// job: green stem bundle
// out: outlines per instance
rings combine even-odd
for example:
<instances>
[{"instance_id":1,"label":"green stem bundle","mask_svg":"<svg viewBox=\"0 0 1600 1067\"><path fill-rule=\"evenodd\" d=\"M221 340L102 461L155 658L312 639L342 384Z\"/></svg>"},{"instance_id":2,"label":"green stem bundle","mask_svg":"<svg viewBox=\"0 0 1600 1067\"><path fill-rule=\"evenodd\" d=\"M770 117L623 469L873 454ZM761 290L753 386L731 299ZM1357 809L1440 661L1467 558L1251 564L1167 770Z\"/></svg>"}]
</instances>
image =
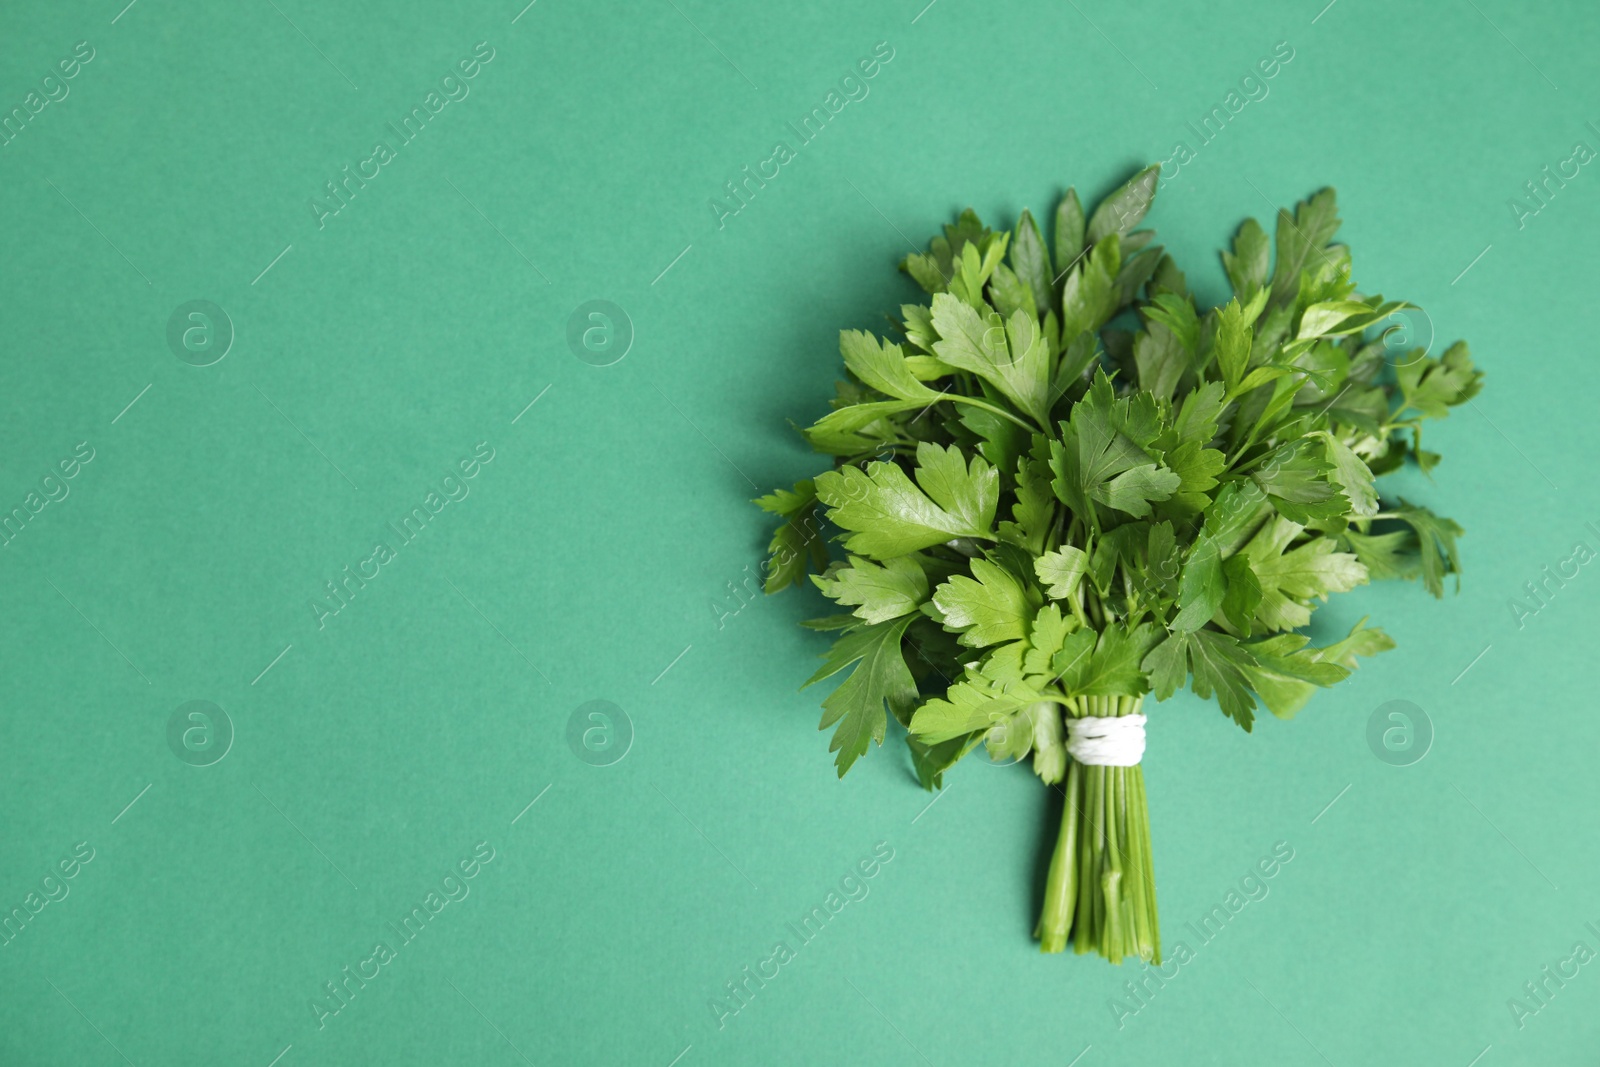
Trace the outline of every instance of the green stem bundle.
<instances>
[{"instance_id":1,"label":"green stem bundle","mask_svg":"<svg viewBox=\"0 0 1600 1067\"><path fill-rule=\"evenodd\" d=\"M1043 952L1062 952L1070 938L1078 955L1095 951L1116 964L1130 954L1159 964L1160 944L1147 804L1141 767L1086 766L1072 760L1066 778L1061 826L1047 879L1045 897L1035 934ZM1081 697L1066 708L1068 716L1117 717L1141 712L1142 697Z\"/></svg>"}]
</instances>

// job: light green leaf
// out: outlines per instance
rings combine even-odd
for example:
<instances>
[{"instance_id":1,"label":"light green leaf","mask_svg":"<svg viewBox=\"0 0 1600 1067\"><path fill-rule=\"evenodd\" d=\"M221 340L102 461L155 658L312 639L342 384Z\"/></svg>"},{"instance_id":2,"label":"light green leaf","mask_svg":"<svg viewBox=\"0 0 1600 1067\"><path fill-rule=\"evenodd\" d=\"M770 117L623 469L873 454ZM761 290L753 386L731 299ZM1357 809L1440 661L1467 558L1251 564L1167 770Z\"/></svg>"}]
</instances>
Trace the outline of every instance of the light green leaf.
<instances>
[{"instance_id":1,"label":"light green leaf","mask_svg":"<svg viewBox=\"0 0 1600 1067\"><path fill-rule=\"evenodd\" d=\"M1402 303L1378 307L1356 300L1333 300L1312 304L1303 312L1297 338L1301 340L1342 335L1362 330L1392 313L1408 306Z\"/></svg>"},{"instance_id":2,"label":"light green leaf","mask_svg":"<svg viewBox=\"0 0 1600 1067\"><path fill-rule=\"evenodd\" d=\"M993 539L991 528L998 499L998 474L976 455L958 476L954 468L961 466L959 450L924 443L918 450L919 460L934 459L936 470L919 469L920 489L897 464L873 462L865 473L852 465L825 473L814 479L819 500L829 508L829 519L849 533L844 542L849 551L881 560L914 552L957 537Z\"/></svg>"},{"instance_id":3,"label":"light green leaf","mask_svg":"<svg viewBox=\"0 0 1600 1067\"><path fill-rule=\"evenodd\" d=\"M945 447L923 441L917 448L917 481L936 504L955 517L969 529L988 529L993 521L998 501L998 472L993 470L980 458L975 456L968 464L959 448L953 445Z\"/></svg>"},{"instance_id":4,"label":"light green leaf","mask_svg":"<svg viewBox=\"0 0 1600 1067\"><path fill-rule=\"evenodd\" d=\"M1475 396L1481 389L1483 374L1475 369L1465 343L1457 342L1448 349L1441 358L1421 357L1413 359L1396 368L1396 378L1405 399L1397 415L1413 409L1423 418L1444 418L1450 407L1463 403Z\"/></svg>"},{"instance_id":5,"label":"light green leaf","mask_svg":"<svg viewBox=\"0 0 1600 1067\"><path fill-rule=\"evenodd\" d=\"M989 728L1020 708L1043 699L1042 695L1018 684L1000 688L982 677L970 677L951 686L943 697L929 699L918 708L912 718L909 731L924 743L933 744Z\"/></svg>"},{"instance_id":6,"label":"light green leaf","mask_svg":"<svg viewBox=\"0 0 1600 1067\"><path fill-rule=\"evenodd\" d=\"M1042 551L1046 538L1054 524L1057 503L1050 486L1051 475L1048 466L1029 457L1024 457L1017 462L1017 476L1013 512L1014 524L1001 524L1002 538L1024 546L1036 555Z\"/></svg>"},{"instance_id":7,"label":"light green leaf","mask_svg":"<svg viewBox=\"0 0 1600 1067\"><path fill-rule=\"evenodd\" d=\"M1364 628L1365 618L1355 624L1347 638L1326 647L1305 647L1308 639L1301 635L1285 634L1244 645L1259 666L1245 669L1263 703L1279 718L1289 719L1301 709L1317 687L1327 687L1342 681L1357 666L1356 655L1369 656L1393 647L1395 642L1380 630Z\"/></svg>"},{"instance_id":8,"label":"light green leaf","mask_svg":"<svg viewBox=\"0 0 1600 1067\"><path fill-rule=\"evenodd\" d=\"M1340 535L1350 546L1352 551L1367 569L1372 580L1413 579L1420 571L1420 558L1416 552L1418 541L1413 530L1397 530L1382 534L1362 534L1353 529L1348 529Z\"/></svg>"},{"instance_id":9,"label":"light green leaf","mask_svg":"<svg viewBox=\"0 0 1600 1067\"><path fill-rule=\"evenodd\" d=\"M854 606L854 614L869 623L880 623L915 612L928 596L928 580L920 564L911 556L898 557L880 565L862 557L850 556L848 562L831 567L825 576L813 576L813 581L823 593L841 605Z\"/></svg>"},{"instance_id":10,"label":"light green leaf","mask_svg":"<svg viewBox=\"0 0 1600 1067\"><path fill-rule=\"evenodd\" d=\"M1226 467L1226 457L1220 450L1201 447L1195 442L1184 442L1166 454L1164 462L1178 479L1178 484L1169 499L1168 511L1186 515L1198 514L1211 502L1207 494L1218 484L1217 477Z\"/></svg>"},{"instance_id":11,"label":"light green leaf","mask_svg":"<svg viewBox=\"0 0 1600 1067\"><path fill-rule=\"evenodd\" d=\"M1070 635L1056 659L1060 686L1070 696L1139 696L1148 690L1146 677L1141 668L1141 663L1161 634L1155 626L1145 623L1130 631L1118 624L1109 625L1100 633L1091 655L1084 655L1083 634L1094 634L1087 629Z\"/></svg>"},{"instance_id":12,"label":"light green leaf","mask_svg":"<svg viewBox=\"0 0 1600 1067\"><path fill-rule=\"evenodd\" d=\"M1326 456L1332 467L1329 476L1343 491L1349 503L1351 514L1358 517L1369 517L1376 514L1378 509L1378 498L1373 482L1373 475L1366 463L1351 450L1349 446L1328 431L1318 431L1308 436L1322 438L1326 447Z\"/></svg>"},{"instance_id":13,"label":"light green leaf","mask_svg":"<svg viewBox=\"0 0 1600 1067\"><path fill-rule=\"evenodd\" d=\"M984 734L984 744L992 761L1016 762L1021 760L1031 751L1034 740L1033 717L1028 710L1034 705L1026 705L991 725Z\"/></svg>"},{"instance_id":14,"label":"light green leaf","mask_svg":"<svg viewBox=\"0 0 1600 1067\"><path fill-rule=\"evenodd\" d=\"M1164 325L1185 352L1191 362L1200 349L1202 326L1191 299L1171 292L1163 292L1156 295L1152 303L1145 306L1142 310L1147 319Z\"/></svg>"},{"instance_id":15,"label":"light green leaf","mask_svg":"<svg viewBox=\"0 0 1600 1067\"><path fill-rule=\"evenodd\" d=\"M1136 517L1144 517L1151 513L1151 503L1167 500L1181 484L1181 478L1171 470L1147 462L1123 472L1093 490L1093 497L1101 503Z\"/></svg>"},{"instance_id":16,"label":"light green leaf","mask_svg":"<svg viewBox=\"0 0 1600 1067\"><path fill-rule=\"evenodd\" d=\"M1036 575L1045 586L1046 593L1053 599L1064 600L1070 598L1088 569L1089 558L1081 549L1069 544L1038 557L1034 563Z\"/></svg>"},{"instance_id":17,"label":"light green leaf","mask_svg":"<svg viewBox=\"0 0 1600 1067\"><path fill-rule=\"evenodd\" d=\"M1067 754L1064 741L1064 728L1060 706L1051 700L1029 705L1025 712L1031 719L1033 731L1034 758L1033 765L1034 772L1046 785L1060 782L1066 771Z\"/></svg>"},{"instance_id":18,"label":"light green leaf","mask_svg":"<svg viewBox=\"0 0 1600 1067\"><path fill-rule=\"evenodd\" d=\"M1158 701L1164 701L1183 688L1188 678L1188 647L1189 633L1177 632L1167 636L1148 653L1141 666L1149 674L1152 691Z\"/></svg>"},{"instance_id":19,"label":"light green leaf","mask_svg":"<svg viewBox=\"0 0 1600 1067\"><path fill-rule=\"evenodd\" d=\"M1023 412L1042 425L1047 419L1050 404L1049 359L1048 347L1035 319L1022 310L1014 313L1008 322L992 312L986 317L951 295L939 294L933 300L933 324L941 339L933 344L935 354L946 364L973 373L997 388Z\"/></svg>"},{"instance_id":20,"label":"light green leaf","mask_svg":"<svg viewBox=\"0 0 1600 1067\"><path fill-rule=\"evenodd\" d=\"M1325 537L1317 537L1289 551L1284 548L1303 531L1299 525L1280 516L1262 529L1244 550L1261 587L1261 599L1255 618L1269 631L1298 629L1310 622L1310 600L1325 600L1330 593L1348 591L1368 580L1368 571L1353 554L1338 552L1336 541Z\"/></svg>"},{"instance_id":21,"label":"light green leaf","mask_svg":"<svg viewBox=\"0 0 1600 1067\"><path fill-rule=\"evenodd\" d=\"M1352 627L1348 636L1330 645L1311 650L1320 659L1326 662L1336 663L1352 670L1357 669L1357 656L1368 657L1395 648L1395 641L1379 628L1365 626L1367 620L1365 616Z\"/></svg>"},{"instance_id":22,"label":"light green leaf","mask_svg":"<svg viewBox=\"0 0 1600 1067\"><path fill-rule=\"evenodd\" d=\"M903 658L901 641L914 616L866 627L842 635L825 655L826 662L806 683L807 687L855 663L852 673L823 702L824 711L819 729L836 726L829 750L836 753L837 774L842 778L856 759L865 753L873 741L881 745L886 729L885 705L895 709L897 715L908 712L917 697L917 686Z\"/></svg>"},{"instance_id":23,"label":"light green leaf","mask_svg":"<svg viewBox=\"0 0 1600 1067\"><path fill-rule=\"evenodd\" d=\"M1035 318L1038 313L1034 295L1028 285L1008 266L1002 264L995 269L989 283L987 301L1004 319L1018 312Z\"/></svg>"},{"instance_id":24,"label":"light green leaf","mask_svg":"<svg viewBox=\"0 0 1600 1067\"><path fill-rule=\"evenodd\" d=\"M1046 604L1035 616L1028 639L1028 647L1023 656L1022 669L1026 676L1046 677L1053 673L1052 663L1070 635L1077 627L1077 621L1070 615L1063 615L1059 606L1055 604Z\"/></svg>"},{"instance_id":25,"label":"light green leaf","mask_svg":"<svg viewBox=\"0 0 1600 1067\"><path fill-rule=\"evenodd\" d=\"M875 437L863 436L861 432L874 428L881 420L926 406L922 401L889 400L854 404L838 408L828 413L804 431L806 438L816 449L838 455L853 455L874 449Z\"/></svg>"},{"instance_id":26,"label":"light green leaf","mask_svg":"<svg viewBox=\"0 0 1600 1067\"><path fill-rule=\"evenodd\" d=\"M938 398L940 394L917 379L907 364L900 346L882 341L863 331L840 331L840 346L846 367L868 386L895 399L928 403Z\"/></svg>"},{"instance_id":27,"label":"light green leaf","mask_svg":"<svg viewBox=\"0 0 1600 1067\"><path fill-rule=\"evenodd\" d=\"M1034 609L1020 583L1006 569L986 560L974 559L970 564L973 577L956 574L935 590L933 600L947 629L960 631L962 644L979 648L1025 637Z\"/></svg>"}]
</instances>

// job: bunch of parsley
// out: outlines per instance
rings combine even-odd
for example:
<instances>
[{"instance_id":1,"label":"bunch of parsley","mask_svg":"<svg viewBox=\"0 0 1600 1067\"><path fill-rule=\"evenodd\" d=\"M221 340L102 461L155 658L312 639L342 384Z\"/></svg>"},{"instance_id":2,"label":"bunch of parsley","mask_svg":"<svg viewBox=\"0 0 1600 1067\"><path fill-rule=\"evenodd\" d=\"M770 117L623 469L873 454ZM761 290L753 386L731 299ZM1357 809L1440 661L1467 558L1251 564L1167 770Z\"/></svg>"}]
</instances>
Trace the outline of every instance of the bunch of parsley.
<instances>
[{"instance_id":1,"label":"bunch of parsley","mask_svg":"<svg viewBox=\"0 0 1600 1067\"><path fill-rule=\"evenodd\" d=\"M1161 958L1142 767L1081 766L1068 758L1063 717L1129 715L1187 685L1249 731L1258 702L1283 719L1392 640L1360 621L1345 638L1319 648L1302 633L1318 603L1374 578L1418 577L1436 597L1458 565L1458 524L1412 503L1382 500L1373 479L1411 462L1430 472L1440 457L1421 448L1421 426L1475 395L1482 382L1462 342L1438 355L1397 349L1385 328L1413 306L1356 293L1331 188L1278 215L1274 244L1255 220L1246 220L1222 260L1234 294L1224 306L1200 310L1176 264L1140 225L1155 195L1159 168L1146 168L1087 216L1071 189L1056 208L1052 244L1026 210L1011 233L988 230L970 210L901 266L930 296L901 308L894 341L853 330L840 334L847 373L828 414L803 433L817 450L836 457L834 469L756 501L782 520L770 546L768 593L805 578L847 611L805 624L838 635L810 684L850 671L822 704L840 776L886 732L887 710L906 729L913 765L925 788L940 788L943 771L983 743L994 760L1033 758L1034 772L1066 797L1037 934L1043 949Z\"/></svg>"}]
</instances>

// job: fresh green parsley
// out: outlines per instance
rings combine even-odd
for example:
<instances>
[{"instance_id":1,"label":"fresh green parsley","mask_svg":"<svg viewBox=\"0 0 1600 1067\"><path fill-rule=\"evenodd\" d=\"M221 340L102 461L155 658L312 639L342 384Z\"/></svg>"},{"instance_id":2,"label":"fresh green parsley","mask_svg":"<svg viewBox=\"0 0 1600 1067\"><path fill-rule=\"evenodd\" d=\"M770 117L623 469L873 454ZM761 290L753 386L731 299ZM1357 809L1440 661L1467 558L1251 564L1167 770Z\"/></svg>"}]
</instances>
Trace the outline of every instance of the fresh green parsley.
<instances>
[{"instance_id":1,"label":"fresh green parsley","mask_svg":"<svg viewBox=\"0 0 1600 1067\"><path fill-rule=\"evenodd\" d=\"M1411 462L1430 473L1441 459L1421 446L1422 425L1476 395L1483 379L1461 342L1441 353L1390 351L1384 323L1412 306L1357 292L1331 188L1277 215L1275 238L1247 219L1221 258L1233 295L1222 306L1201 309L1173 260L1140 225L1154 200L1159 169L1147 167L1086 215L1074 190L1060 200L1050 242L1027 210L1011 232L989 230L969 209L901 267L927 294L901 309L892 338L845 330L839 342L847 374L829 413L803 433L834 468L756 501L781 521L769 548L768 593L809 580L842 611L806 624L836 637L809 684L843 676L822 706L839 776L885 736L890 716L904 730L916 775L931 790L957 760L983 745L994 760L1033 759L1034 772L1066 798L1037 935L1044 950L1161 959L1142 767L1081 765L1066 753L1067 719L1130 715L1187 687L1248 732L1260 707L1284 720L1393 641L1363 620L1338 642L1314 647L1302 632L1325 599L1376 578L1418 579L1436 597L1460 567L1457 523L1382 492L1376 479Z\"/></svg>"}]
</instances>

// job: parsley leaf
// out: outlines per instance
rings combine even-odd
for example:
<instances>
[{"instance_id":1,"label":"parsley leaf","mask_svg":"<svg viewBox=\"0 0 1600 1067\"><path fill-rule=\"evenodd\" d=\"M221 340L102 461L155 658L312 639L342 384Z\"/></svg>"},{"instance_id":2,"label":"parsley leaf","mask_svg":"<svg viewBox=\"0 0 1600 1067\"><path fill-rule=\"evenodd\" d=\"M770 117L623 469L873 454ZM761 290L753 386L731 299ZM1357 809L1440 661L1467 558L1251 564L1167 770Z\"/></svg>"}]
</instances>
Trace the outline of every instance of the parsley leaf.
<instances>
[{"instance_id":1,"label":"parsley leaf","mask_svg":"<svg viewBox=\"0 0 1600 1067\"><path fill-rule=\"evenodd\" d=\"M917 448L919 488L896 463L873 462L866 472L850 466L815 478L818 499L830 508L830 520L850 533L844 543L850 551L881 560L926 548L956 537L992 539L991 529L998 501L998 474L976 455L965 463L959 450L924 442Z\"/></svg>"},{"instance_id":2,"label":"parsley leaf","mask_svg":"<svg viewBox=\"0 0 1600 1067\"><path fill-rule=\"evenodd\" d=\"M1158 464L1160 457L1145 448L1161 430L1154 399L1148 392L1117 400L1110 379L1100 372L1087 395L1073 409L1071 420L1061 427L1060 439L1050 441L1051 466L1056 475L1053 485L1059 498L1080 515L1093 515L1092 501L1140 518L1150 513L1150 502L1167 500L1181 483L1180 476Z\"/></svg>"},{"instance_id":3,"label":"parsley leaf","mask_svg":"<svg viewBox=\"0 0 1600 1067\"><path fill-rule=\"evenodd\" d=\"M1109 626L1096 637L1091 630L1079 631L1070 636L1055 661L1059 683L1068 696L1139 696L1148 690L1148 684L1141 667L1143 659L1159 636L1155 627L1148 623L1130 629L1115 625Z\"/></svg>"},{"instance_id":4,"label":"parsley leaf","mask_svg":"<svg viewBox=\"0 0 1600 1067\"><path fill-rule=\"evenodd\" d=\"M1071 597L1088 568L1088 556L1076 546L1066 545L1040 556L1035 562L1035 571L1040 581L1045 584L1047 594L1054 599L1063 600Z\"/></svg>"},{"instance_id":5,"label":"parsley leaf","mask_svg":"<svg viewBox=\"0 0 1600 1067\"><path fill-rule=\"evenodd\" d=\"M1159 163L1143 169L1098 205L1088 224L1087 240L1092 244L1111 234L1126 235L1135 228L1144 217L1154 200L1160 175Z\"/></svg>"},{"instance_id":6,"label":"parsley leaf","mask_svg":"<svg viewBox=\"0 0 1600 1067\"><path fill-rule=\"evenodd\" d=\"M1266 285L1270 256L1270 243L1264 231L1255 219L1249 218L1241 225L1235 237L1232 253L1225 251L1221 253L1226 273L1238 300L1249 301Z\"/></svg>"},{"instance_id":7,"label":"parsley leaf","mask_svg":"<svg viewBox=\"0 0 1600 1067\"><path fill-rule=\"evenodd\" d=\"M1033 306L1039 315L1058 306L1050 259L1037 225L1029 211L1024 209L1019 218L1010 250L1012 264L1017 276L1029 289L1033 298Z\"/></svg>"},{"instance_id":8,"label":"parsley leaf","mask_svg":"<svg viewBox=\"0 0 1600 1067\"><path fill-rule=\"evenodd\" d=\"M1248 732L1253 725L1255 702L1245 671L1255 666L1255 659L1230 635L1208 630L1172 633L1143 660L1158 700L1169 697L1182 687L1185 677L1192 677L1193 692L1203 699L1216 698L1223 712Z\"/></svg>"},{"instance_id":9,"label":"parsley leaf","mask_svg":"<svg viewBox=\"0 0 1600 1067\"><path fill-rule=\"evenodd\" d=\"M933 593L933 602L944 625L961 633L962 644L980 648L1024 637L1035 607L1024 588L1006 569L986 560L976 559L971 562L972 577L955 574Z\"/></svg>"},{"instance_id":10,"label":"parsley leaf","mask_svg":"<svg viewBox=\"0 0 1600 1067\"><path fill-rule=\"evenodd\" d=\"M932 323L941 339L932 345L937 356L948 365L971 372L994 386L1038 424L1047 421L1050 402L1049 360L1046 341L1035 317L1019 309L1006 321L995 311L984 318L969 305L947 294L934 295Z\"/></svg>"},{"instance_id":11,"label":"parsley leaf","mask_svg":"<svg viewBox=\"0 0 1600 1067\"><path fill-rule=\"evenodd\" d=\"M1281 515L1262 529L1244 550L1260 586L1261 598L1255 617L1267 631L1289 630L1306 625L1311 619L1311 599L1324 600L1331 593L1348 591L1368 580L1368 572L1354 555L1336 551L1337 543L1328 537L1316 537L1293 549L1284 550L1304 529Z\"/></svg>"},{"instance_id":12,"label":"parsley leaf","mask_svg":"<svg viewBox=\"0 0 1600 1067\"><path fill-rule=\"evenodd\" d=\"M1281 515L1296 522L1308 524L1337 517L1345 512L1350 503L1341 488L1333 480L1334 465L1328 462L1320 442L1309 438L1299 438L1280 447L1270 455L1264 465L1251 475L1253 480L1265 491Z\"/></svg>"},{"instance_id":13,"label":"parsley leaf","mask_svg":"<svg viewBox=\"0 0 1600 1067\"><path fill-rule=\"evenodd\" d=\"M1404 363L1396 369L1396 378L1403 398L1401 410L1415 410L1421 417L1435 419L1445 417L1450 407L1466 402L1480 391L1483 374L1474 368L1466 344L1457 341L1439 359L1423 356Z\"/></svg>"},{"instance_id":14,"label":"parsley leaf","mask_svg":"<svg viewBox=\"0 0 1600 1067\"><path fill-rule=\"evenodd\" d=\"M820 572L828 566L827 551L815 522L814 512L817 502L814 484L810 478L796 483L793 490L778 490L754 500L762 509L785 519L772 536L768 551L767 576L764 583L765 593L774 593L801 580L805 575L808 562L814 571Z\"/></svg>"},{"instance_id":15,"label":"parsley leaf","mask_svg":"<svg viewBox=\"0 0 1600 1067\"><path fill-rule=\"evenodd\" d=\"M1275 304L1290 302L1298 295L1302 279L1318 257L1329 263L1326 247L1340 225L1334 189L1328 188L1297 204L1293 217L1286 209L1280 209L1277 216L1276 243L1277 258L1272 281L1272 299Z\"/></svg>"},{"instance_id":16,"label":"parsley leaf","mask_svg":"<svg viewBox=\"0 0 1600 1067\"><path fill-rule=\"evenodd\" d=\"M841 331L840 346L846 367L867 385L892 398L927 405L941 395L916 378L906 361L899 346L884 342L862 331Z\"/></svg>"},{"instance_id":17,"label":"parsley leaf","mask_svg":"<svg viewBox=\"0 0 1600 1067\"><path fill-rule=\"evenodd\" d=\"M814 576L813 581L824 594L841 605L855 606L854 615L869 623L884 622L915 612L928 597L928 579L914 556L895 557L880 565L861 557L851 556L846 564L833 566L822 576Z\"/></svg>"},{"instance_id":18,"label":"parsley leaf","mask_svg":"<svg viewBox=\"0 0 1600 1067\"><path fill-rule=\"evenodd\" d=\"M839 777L843 777L855 760L866 752L871 742L882 743L886 727L885 706L907 710L917 697L917 686L903 658L901 639L912 619L908 618L861 627L840 637L826 655L825 664L805 683L805 687L825 679L853 664L857 666L823 703L824 712L818 729L836 728L828 751L837 753L836 764Z\"/></svg>"},{"instance_id":19,"label":"parsley leaf","mask_svg":"<svg viewBox=\"0 0 1600 1067\"><path fill-rule=\"evenodd\" d=\"M1394 516L1410 526L1415 534L1419 560L1419 566L1425 588L1436 597L1443 596L1443 577L1447 572L1456 574L1459 589L1460 560L1456 540L1465 531L1452 520L1438 516L1428 509L1407 504L1402 497Z\"/></svg>"}]
</instances>

